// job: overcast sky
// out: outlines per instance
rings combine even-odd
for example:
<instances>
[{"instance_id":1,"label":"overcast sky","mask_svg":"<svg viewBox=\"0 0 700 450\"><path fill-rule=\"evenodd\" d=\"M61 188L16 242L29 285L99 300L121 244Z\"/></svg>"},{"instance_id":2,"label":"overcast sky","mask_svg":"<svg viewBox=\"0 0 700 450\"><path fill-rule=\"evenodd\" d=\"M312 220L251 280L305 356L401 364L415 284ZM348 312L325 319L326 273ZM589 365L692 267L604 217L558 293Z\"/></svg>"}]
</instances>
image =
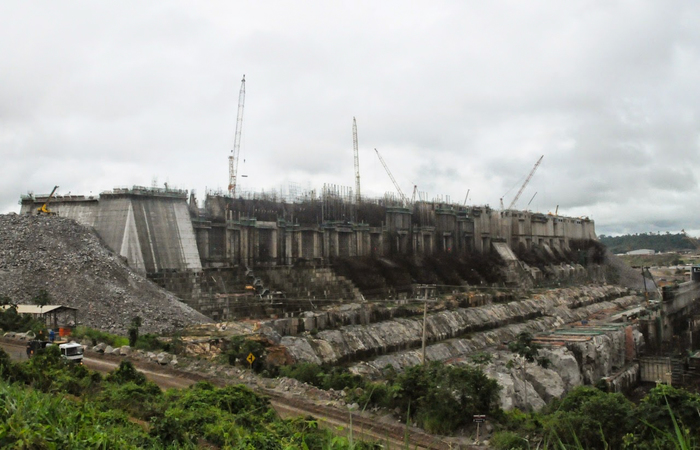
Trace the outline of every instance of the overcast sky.
<instances>
[{"instance_id":1,"label":"overcast sky","mask_svg":"<svg viewBox=\"0 0 700 450\"><path fill-rule=\"evenodd\" d=\"M497 207L502 196L507 207L541 155L545 158L515 206L545 213L592 217L599 234L684 230L700 235L699 199L700 155L700 2L684 1L346 1L233 2L139 1L1 1L0 6L0 212L19 211L19 195L48 193L57 184L59 194L94 194L120 186L156 184L195 190L200 200L208 189L227 190L229 157L233 144L241 77L246 75L246 94L239 170L241 189L267 192L296 183L303 189L320 189L326 182L354 188L352 119L357 118L362 195L380 196L395 189L373 150L377 147L407 197L415 185L430 198L441 196L462 204L469 190L468 203Z\"/></svg>"}]
</instances>

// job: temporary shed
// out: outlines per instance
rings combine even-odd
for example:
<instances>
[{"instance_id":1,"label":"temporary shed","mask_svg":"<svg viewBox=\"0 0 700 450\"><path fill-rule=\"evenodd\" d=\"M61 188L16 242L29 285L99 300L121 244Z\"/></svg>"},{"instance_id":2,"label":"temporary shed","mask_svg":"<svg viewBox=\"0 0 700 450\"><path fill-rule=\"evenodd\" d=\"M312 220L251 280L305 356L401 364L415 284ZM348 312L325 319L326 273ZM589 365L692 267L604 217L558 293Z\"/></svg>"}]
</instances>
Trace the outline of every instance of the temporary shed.
<instances>
[{"instance_id":1,"label":"temporary shed","mask_svg":"<svg viewBox=\"0 0 700 450\"><path fill-rule=\"evenodd\" d=\"M43 318L47 325L57 328L59 327L58 320L58 316L72 315L73 324L77 323L77 308L61 305L46 305L42 306L38 305L2 305L0 307L3 311L13 307L15 307L18 314L31 314Z\"/></svg>"}]
</instances>

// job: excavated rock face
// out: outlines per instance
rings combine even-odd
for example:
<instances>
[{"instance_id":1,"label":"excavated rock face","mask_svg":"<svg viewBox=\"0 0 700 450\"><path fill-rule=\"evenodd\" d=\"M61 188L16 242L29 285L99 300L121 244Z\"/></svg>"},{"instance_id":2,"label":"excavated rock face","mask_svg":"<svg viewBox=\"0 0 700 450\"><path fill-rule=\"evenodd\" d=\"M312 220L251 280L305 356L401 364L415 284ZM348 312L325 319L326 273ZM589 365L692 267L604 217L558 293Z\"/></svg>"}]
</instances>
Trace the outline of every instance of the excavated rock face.
<instances>
[{"instance_id":1,"label":"excavated rock face","mask_svg":"<svg viewBox=\"0 0 700 450\"><path fill-rule=\"evenodd\" d=\"M459 308L429 315L426 321L426 333L428 342L441 342L427 347L426 354L428 361L444 360L465 355L513 338L521 331L537 332L555 328L569 322L579 320L598 310L615 306L606 300L624 294L624 289L611 286L555 290L526 300L471 308ZM422 317L389 320L370 324L365 326L357 325L344 326L338 329L321 331L314 337L282 337L282 343L296 361L334 363L379 357L367 363L378 375L382 368L390 364L398 369L420 363L420 348L422 332ZM461 337L471 333L478 333L478 338L465 339ZM357 369L357 373L369 373L371 369ZM630 298L622 303L634 303L638 299Z\"/></svg>"},{"instance_id":2,"label":"excavated rock face","mask_svg":"<svg viewBox=\"0 0 700 450\"><path fill-rule=\"evenodd\" d=\"M540 356L547 358L562 380L564 384L564 391L568 392L574 387L582 385L583 381L577 361L572 352L567 349L561 347L557 348L545 347L539 351Z\"/></svg>"},{"instance_id":3,"label":"excavated rock face","mask_svg":"<svg viewBox=\"0 0 700 450\"><path fill-rule=\"evenodd\" d=\"M152 283L130 269L121 258L105 247L94 232L72 220L55 216L10 215L0 215L0 295L7 297L15 304L31 304L34 297L43 289L49 294L50 303L78 308L77 321L87 326L121 334L126 332L133 317L138 316L142 319L141 333L160 332L194 324L210 322L210 319L181 302L175 296Z\"/></svg>"},{"instance_id":4,"label":"excavated rock face","mask_svg":"<svg viewBox=\"0 0 700 450\"><path fill-rule=\"evenodd\" d=\"M550 332L565 325L581 321L595 315L630 307L641 302L641 297L628 295L626 289L612 286L551 290L526 300L441 311L429 315L426 321L426 333L431 344L426 346L426 360L443 361L455 364L473 364L468 356L484 350L493 356L492 362L483 367L486 374L501 384L500 407L538 410L555 398L559 398L576 386L595 383L599 378L615 376L626 364L626 327L618 325L599 326L593 331L582 328L582 338L562 341L542 348L539 356L550 360L549 368L526 362L511 352L496 349L525 331L534 334ZM283 336L280 343L294 360L318 363L334 363L342 361L356 361L349 368L353 373L371 378L381 378L382 370L389 366L399 370L422 363L421 349L422 317L387 320L366 325L350 325L309 335ZM633 370L611 380L611 384L625 386L635 376ZM635 348L641 348L637 332L632 330L631 335Z\"/></svg>"}]
</instances>

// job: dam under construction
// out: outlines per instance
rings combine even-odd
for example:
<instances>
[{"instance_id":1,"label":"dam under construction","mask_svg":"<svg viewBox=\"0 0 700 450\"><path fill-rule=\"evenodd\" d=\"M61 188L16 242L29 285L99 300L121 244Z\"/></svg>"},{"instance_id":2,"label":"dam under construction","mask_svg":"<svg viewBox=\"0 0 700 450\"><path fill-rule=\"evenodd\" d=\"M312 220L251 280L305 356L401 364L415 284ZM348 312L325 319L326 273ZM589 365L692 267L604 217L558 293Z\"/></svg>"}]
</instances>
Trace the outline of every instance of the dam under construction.
<instances>
[{"instance_id":1,"label":"dam under construction","mask_svg":"<svg viewBox=\"0 0 700 450\"><path fill-rule=\"evenodd\" d=\"M356 200L351 188L325 184L321 192L311 191L286 202L268 194L250 194L236 198L218 193L208 193L202 203L185 190L139 187L114 189L95 196L54 196L50 204L52 212L93 228L109 248L127 260L129 266L171 291L195 308L218 320L231 318L236 310L247 315L266 314L259 310L242 308L240 304L250 297L278 297L331 300L341 302L372 298L411 296L418 285L429 284L463 286L502 283L533 285L550 277L563 278L582 275L585 271L571 255L573 243L587 242L596 239L593 220L513 210L496 210L486 206L469 206L437 201L418 201L410 203L391 197ZM46 202L48 195L28 195L21 198L21 214L33 213Z\"/></svg>"},{"instance_id":2,"label":"dam under construction","mask_svg":"<svg viewBox=\"0 0 700 450\"><path fill-rule=\"evenodd\" d=\"M218 355L225 351L228 340L241 335L264 344L266 368L298 363L342 365L353 374L380 380L388 369L402 371L427 361L469 365L475 355L486 353L494 355L485 372L504 388L499 400L503 408L537 409L581 384L591 385L603 380L612 392L627 391L641 382L665 381L683 384L688 376L666 353L686 335L688 348L693 348L700 276L652 301L616 280L595 233L593 220L438 201L411 202L391 197L357 200L349 188L326 185L319 193L310 192L291 200L263 194L233 196L209 192L200 204L195 195L184 190L138 187L113 189L96 196L56 196L48 206L60 218L34 216L46 203L48 195L23 196L21 213L45 226L69 218L93 229L103 243L131 267L215 322L194 328L193 355ZM551 365L548 369L531 363L513 371L512 353L504 343L512 342L524 333L532 336ZM89 296L85 318L95 314L101 299ZM116 290L113 304L120 305L120 290ZM129 315L123 306L116 314Z\"/></svg>"}]
</instances>

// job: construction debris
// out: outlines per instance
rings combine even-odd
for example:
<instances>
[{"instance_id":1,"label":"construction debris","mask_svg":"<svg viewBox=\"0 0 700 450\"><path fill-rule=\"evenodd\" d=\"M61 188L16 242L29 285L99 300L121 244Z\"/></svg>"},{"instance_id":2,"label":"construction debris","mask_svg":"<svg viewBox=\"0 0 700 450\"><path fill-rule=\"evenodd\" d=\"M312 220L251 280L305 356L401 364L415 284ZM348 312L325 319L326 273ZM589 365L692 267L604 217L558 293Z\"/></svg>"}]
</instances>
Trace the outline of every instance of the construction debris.
<instances>
[{"instance_id":1,"label":"construction debris","mask_svg":"<svg viewBox=\"0 0 700 450\"><path fill-rule=\"evenodd\" d=\"M123 258L106 248L94 232L72 220L55 216L34 216L10 214L0 216L0 296L14 303L31 304L36 297L47 293L51 303L78 308L77 319L80 324L114 333L125 334L132 319L137 316L142 318L141 332L162 332L190 325L211 322L208 318L180 301L177 297L154 284L129 268Z\"/></svg>"}]
</instances>

